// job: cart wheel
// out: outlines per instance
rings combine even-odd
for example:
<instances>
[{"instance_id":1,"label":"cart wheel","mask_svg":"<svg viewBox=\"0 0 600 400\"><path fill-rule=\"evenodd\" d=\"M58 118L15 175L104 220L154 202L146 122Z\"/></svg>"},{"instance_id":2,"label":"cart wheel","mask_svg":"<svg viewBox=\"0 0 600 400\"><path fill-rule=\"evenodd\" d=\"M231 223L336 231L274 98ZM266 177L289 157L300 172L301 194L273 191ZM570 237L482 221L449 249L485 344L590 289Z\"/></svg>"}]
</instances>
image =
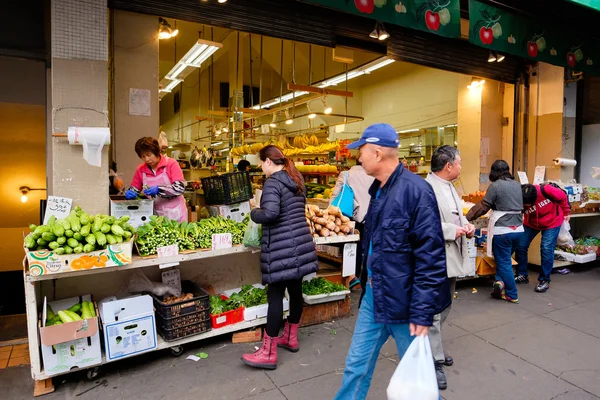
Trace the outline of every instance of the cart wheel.
<instances>
[{"instance_id":1,"label":"cart wheel","mask_svg":"<svg viewBox=\"0 0 600 400\"><path fill-rule=\"evenodd\" d=\"M183 354L183 346L174 346L176 347L171 347L170 350L172 354L172 355L177 357Z\"/></svg>"},{"instance_id":2,"label":"cart wheel","mask_svg":"<svg viewBox=\"0 0 600 400\"><path fill-rule=\"evenodd\" d=\"M98 367L91 368L87 370L87 375L86 373L87 379L91 381L96 379L101 373L102 372L102 368L100 366L96 366Z\"/></svg>"}]
</instances>

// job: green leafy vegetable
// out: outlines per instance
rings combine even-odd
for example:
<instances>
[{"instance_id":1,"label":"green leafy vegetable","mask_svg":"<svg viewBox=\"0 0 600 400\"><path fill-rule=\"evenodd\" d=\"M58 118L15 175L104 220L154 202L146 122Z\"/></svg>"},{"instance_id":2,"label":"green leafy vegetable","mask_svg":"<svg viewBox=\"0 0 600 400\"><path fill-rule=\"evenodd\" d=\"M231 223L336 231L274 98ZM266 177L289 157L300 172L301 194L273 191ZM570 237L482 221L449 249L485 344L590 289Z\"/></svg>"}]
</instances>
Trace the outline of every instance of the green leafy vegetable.
<instances>
[{"instance_id":1,"label":"green leafy vegetable","mask_svg":"<svg viewBox=\"0 0 600 400\"><path fill-rule=\"evenodd\" d=\"M309 281L304 281L302 284L302 292L307 295L315 295L326 294L343 291L347 290L345 286L331 282L321 277L317 277Z\"/></svg>"}]
</instances>

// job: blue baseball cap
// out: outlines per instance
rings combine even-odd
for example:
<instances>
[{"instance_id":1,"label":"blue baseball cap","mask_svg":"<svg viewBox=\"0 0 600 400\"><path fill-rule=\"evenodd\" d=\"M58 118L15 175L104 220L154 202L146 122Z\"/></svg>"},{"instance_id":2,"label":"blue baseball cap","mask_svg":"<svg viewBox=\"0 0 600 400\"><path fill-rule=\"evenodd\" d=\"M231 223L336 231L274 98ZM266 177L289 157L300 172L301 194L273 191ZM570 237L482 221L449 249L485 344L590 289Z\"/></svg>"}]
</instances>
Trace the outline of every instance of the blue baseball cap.
<instances>
[{"instance_id":1,"label":"blue baseball cap","mask_svg":"<svg viewBox=\"0 0 600 400\"><path fill-rule=\"evenodd\" d=\"M366 128L359 140L347 145L347 149L357 149L366 144L372 144L384 147L398 148L400 143L397 132L395 130L391 125L381 123L379 124L374 124Z\"/></svg>"}]
</instances>

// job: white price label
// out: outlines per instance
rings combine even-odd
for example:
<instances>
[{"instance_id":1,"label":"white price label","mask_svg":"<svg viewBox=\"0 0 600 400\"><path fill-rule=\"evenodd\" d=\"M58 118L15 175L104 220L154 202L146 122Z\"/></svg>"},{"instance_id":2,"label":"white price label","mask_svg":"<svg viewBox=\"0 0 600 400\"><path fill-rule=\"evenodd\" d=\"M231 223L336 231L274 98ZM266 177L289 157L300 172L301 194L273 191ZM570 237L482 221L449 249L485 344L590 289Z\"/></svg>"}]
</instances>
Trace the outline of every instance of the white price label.
<instances>
[{"instance_id":1,"label":"white price label","mask_svg":"<svg viewBox=\"0 0 600 400\"><path fill-rule=\"evenodd\" d=\"M343 258L343 267L342 276L345 277L355 274L356 269L357 243L348 243L344 245Z\"/></svg>"},{"instance_id":2,"label":"white price label","mask_svg":"<svg viewBox=\"0 0 600 400\"><path fill-rule=\"evenodd\" d=\"M544 166L536 166L534 175L534 179L533 184L535 185L539 185L543 183L545 179L546 167Z\"/></svg>"},{"instance_id":3,"label":"white price label","mask_svg":"<svg viewBox=\"0 0 600 400\"><path fill-rule=\"evenodd\" d=\"M232 234L230 233L226 233L222 234L213 234L212 237L212 250L224 249L233 247L232 246Z\"/></svg>"},{"instance_id":4,"label":"white price label","mask_svg":"<svg viewBox=\"0 0 600 400\"><path fill-rule=\"evenodd\" d=\"M519 178L520 183L523 184L528 184L529 182L528 177L526 173L527 172L522 171L518 171L517 174Z\"/></svg>"},{"instance_id":5,"label":"white price label","mask_svg":"<svg viewBox=\"0 0 600 400\"><path fill-rule=\"evenodd\" d=\"M180 271L177 269L170 269L172 270L164 271L162 274L162 282L167 285L177 289L181 292L181 282Z\"/></svg>"},{"instance_id":6,"label":"white price label","mask_svg":"<svg viewBox=\"0 0 600 400\"><path fill-rule=\"evenodd\" d=\"M67 217L71 211L73 199L53 196L49 196L47 200L46 209L44 219L44 224L46 224L51 216L55 216L57 220L58 219L63 219Z\"/></svg>"},{"instance_id":7,"label":"white price label","mask_svg":"<svg viewBox=\"0 0 600 400\"><path fill-rule=\"evenodd\" d=\"M178 245L176 244L172 244L174 245L165 246L157 248L157 254L159 259L161 258L174 257L178 255ZM179 265L179 264L180 263L176 262L175 263L171 263L161 264L159 266L161 269L168 268Z\"/></svg>"}]
</instances>

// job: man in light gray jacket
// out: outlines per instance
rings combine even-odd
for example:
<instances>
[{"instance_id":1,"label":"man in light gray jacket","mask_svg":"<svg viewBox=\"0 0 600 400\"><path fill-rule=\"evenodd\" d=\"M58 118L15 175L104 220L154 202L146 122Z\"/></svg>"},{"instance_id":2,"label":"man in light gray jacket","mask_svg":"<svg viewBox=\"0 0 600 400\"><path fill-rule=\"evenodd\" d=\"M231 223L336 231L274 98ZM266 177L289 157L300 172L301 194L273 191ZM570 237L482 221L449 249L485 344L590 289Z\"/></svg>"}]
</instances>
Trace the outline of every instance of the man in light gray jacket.
<instances>
[{"instance_id":1,"label":"man in light gray jacket","mask_svg":"<svg viewBox=\"0 0 600 400\"><path fill-rule=\"evenodd\" d=\"M452 296L454 295L457 277L467 275L470 269L466 237L472 237L475 230L474 226L468 223L462 212L462 203L452 182L459 178L461 167L461 159L458 150L454 147L445 145L436 149L432 157L431 166L432 171L426 179L433 188L438 203L442 224L442 230L446 245L446 253L447 275L449 280ZM434 358L439 389L443 390L447 388L447 381L444 373L443 366L449 366L453 364L453 359L445 355L442 344L441 328L450 311L450 306L441 313L434 316L433 326L429 330L430 341Z\"/></svg>"}]
</instances>

